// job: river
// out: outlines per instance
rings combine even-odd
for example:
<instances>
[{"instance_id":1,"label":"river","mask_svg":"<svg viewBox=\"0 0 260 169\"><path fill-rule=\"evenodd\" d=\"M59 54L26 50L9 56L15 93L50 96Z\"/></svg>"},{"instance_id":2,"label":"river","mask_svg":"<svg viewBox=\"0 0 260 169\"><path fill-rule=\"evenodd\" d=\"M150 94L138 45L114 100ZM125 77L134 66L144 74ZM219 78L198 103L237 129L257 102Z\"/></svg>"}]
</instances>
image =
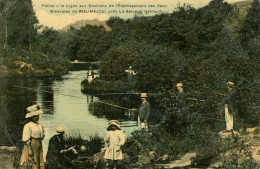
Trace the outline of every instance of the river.
<instances>
[{"instance_id":1,"label":"river","mask_svg":"<svg viewBox=\"0 0 260 169\"><path fill-rule=\"evenodd\" d=\"M87 74L87 70L83 70L79 71L72 71L58 79L47 78L49 79L21 79L17 78L9 79L0 79L0 86L1 108L0 112L1 128L0 134L4 137L0 137L0 145L15 145L22 138L22 131L24 124L24 119L27 107L33 104L40 104L44 112L40 117L40 121L44 125L46 132L46 136L44 140L44 148L46 153L48 142L50 138L55 132L58 125L62 125L66 126L68 135L76 135L80 134L83 138L87 139L96 134L101 137L105 137L107 125L110 118L104 115L102 116L93 114L89 109L91 101L99 100L99 98L88 95L81 92L81 81L85 79ZM137 123L135 119L129 116L129 118L123 118L117 119L124 128L123 128L127 135L129 136L131 132L137 129Z\"/></svg>"}]
</instances>

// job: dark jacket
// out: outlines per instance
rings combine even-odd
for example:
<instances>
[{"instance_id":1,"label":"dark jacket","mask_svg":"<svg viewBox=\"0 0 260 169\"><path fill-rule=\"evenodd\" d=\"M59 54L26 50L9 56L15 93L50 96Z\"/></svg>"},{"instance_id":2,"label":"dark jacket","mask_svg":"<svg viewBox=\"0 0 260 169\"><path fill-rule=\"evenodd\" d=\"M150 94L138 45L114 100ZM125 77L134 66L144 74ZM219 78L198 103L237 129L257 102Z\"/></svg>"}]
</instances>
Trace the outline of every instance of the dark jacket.
<instances>
[{"instance_id":1,"label":"dark jacket","mask_svg":"<svg viewBox=\"0 0 260 169\"><path fill-rule=\"evenodd\" d=\"M148 120L151 113L151 108L150 103L146 101L146 102L141 104L139 108L139 112L138 110L139 114L138 113L139 116L141 121Z\"/></svg>"},{"instance_id":2,"label":"dark jacket","mask_svg":"<svg viewBox=\"0 0 260 169\"><path fill-rule=\"evenodd\" d=\"M63 161L62 154L61 155L60 151L65 149L64 141L57 135L55 135L50 139L49 144L48 150L46 158L46 162L49 167L47 169L52 168L54 169L55 167L57 168L61 167L62 159Z\"/></svg>"},{"instance_id":3,"label":"dark jacket","mask_svg":"<svg viewBox=\"0 0 260 169\"><path fill-rule=\"evenodd\" d=\"M237 90L233 89L227 92L227 96L225 100L225 104L229 105L228 106L228 110L230 114L236 115L237 113L237 105L236 100L237 102L236 98L237 99L236 91Z\"/></svg>"},{"instance_id":4,"label":"dark jacket","mask_svg":"<svg viewBox=\"0 0 260 169\"><path fill-rule=\"evenodd\" d=\"M186 97L184 92L183 91L179 93L177 97L177 108L182 109L186 107Z\"/></svg>"}]
</instances>

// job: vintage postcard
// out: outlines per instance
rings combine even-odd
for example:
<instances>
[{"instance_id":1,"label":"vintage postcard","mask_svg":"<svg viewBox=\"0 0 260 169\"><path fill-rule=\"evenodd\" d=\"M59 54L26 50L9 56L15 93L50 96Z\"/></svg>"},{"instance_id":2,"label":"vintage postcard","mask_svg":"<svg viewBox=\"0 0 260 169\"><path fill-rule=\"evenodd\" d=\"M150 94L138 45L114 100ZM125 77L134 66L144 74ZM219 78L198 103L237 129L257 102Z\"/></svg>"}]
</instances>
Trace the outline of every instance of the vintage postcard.
<instances>
[{"instance_id":1,"label":"vintage postcard","mask_svg":"<svg viewBox=\"0 0 260 169\"><path fill-rule=\"evenodd\" d=\"M254 0L84 0L0 0L0 169L96 169L109 168L125 169L194 168L247 168L258 169L260 165L260 96L259 92L260 64L260 0Z\"/></svg>"}]
</instances>

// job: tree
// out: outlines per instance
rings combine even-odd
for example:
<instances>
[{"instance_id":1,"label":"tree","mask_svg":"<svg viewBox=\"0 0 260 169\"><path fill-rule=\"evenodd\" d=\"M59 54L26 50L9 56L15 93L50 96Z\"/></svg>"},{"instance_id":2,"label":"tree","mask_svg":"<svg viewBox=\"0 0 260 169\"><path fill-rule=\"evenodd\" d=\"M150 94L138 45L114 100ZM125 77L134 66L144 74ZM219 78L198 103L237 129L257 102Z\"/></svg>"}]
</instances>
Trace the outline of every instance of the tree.
<instances>
[{"instance_id":1,"label":"tree","mask_svg":"<svg viewBox=\"0 0 260 169\"><path fill-rule=\"evenodd\" d=\"M30 53L32 50L32 44L36 41L38 26L37 28L38 21L35 15L32 5L32 1L30 0L19 1L15 0L3 0L0 4L0 10L2 21L2 27L1 29L4 33L4 41L3 50L6 55L6 53L8 49L8 46L15 48L19 51L18 47L22 48L25 47L29 47Z\"/></svg>"},{"instance_id":2,"label":"tree","mask_svg":"<svg viewBox=\"0 0 260 169\"><path fill-rule=\"evenodd\" d=\"M80 38L80 30L78 30L71 26L68 31L67 34L67 52L66 52L68 57L69 57L70 60L76 60L78 59L77 54L77 53L80 48L79 40Z\"/></svg>"},{"instance_id":3,"label":"tree","mask_svg":"<svg viewBox=\"0 0 260 169\"><path fill-rule=\"evenodd\" d=\"M80 36L79 43L80 47L77 54L78 59L84 61L96 61L100 60L101 56L106 53L111 43L111 39L110 32L106 31L104 27L105 26L99 26L86 25L86 26L81 28L80 32Z\"/></svg>"},{"instance_id":4,"label":"tree","mask_svg":"<svg viewBox=\"0 0 260 169\"><path fill-rule=\"evenodd\" d=\"M254 0L251 7L248 11L248 13L246 17L244 26L241 31L241 34L243 45L246 49L253 52L254 48L252 50L252 46L257 47L259 47L260 41L259 42L260 36L260 4L258 0Z\"/></svg>"}]
</instances>

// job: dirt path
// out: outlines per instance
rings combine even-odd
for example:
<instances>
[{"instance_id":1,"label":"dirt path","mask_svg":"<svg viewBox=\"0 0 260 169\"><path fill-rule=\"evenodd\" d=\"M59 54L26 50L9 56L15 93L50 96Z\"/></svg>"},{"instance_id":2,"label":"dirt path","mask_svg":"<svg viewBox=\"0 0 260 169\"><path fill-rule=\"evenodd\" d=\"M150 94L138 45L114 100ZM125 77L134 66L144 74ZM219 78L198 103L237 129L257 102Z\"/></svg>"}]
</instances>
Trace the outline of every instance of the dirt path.
<instances>
[{"instance_id":1,"label":"dirt path","mask_svg":"<svg viewBox=\"0 0 260 169\"><path fill-rule=\"evenodd\" d=\"M14 147L1 146L0 149L0 169L14 169L17 167L14 167L15 162L16 162L15 158L16 148Z\"/></svg>"}]
</instances>

